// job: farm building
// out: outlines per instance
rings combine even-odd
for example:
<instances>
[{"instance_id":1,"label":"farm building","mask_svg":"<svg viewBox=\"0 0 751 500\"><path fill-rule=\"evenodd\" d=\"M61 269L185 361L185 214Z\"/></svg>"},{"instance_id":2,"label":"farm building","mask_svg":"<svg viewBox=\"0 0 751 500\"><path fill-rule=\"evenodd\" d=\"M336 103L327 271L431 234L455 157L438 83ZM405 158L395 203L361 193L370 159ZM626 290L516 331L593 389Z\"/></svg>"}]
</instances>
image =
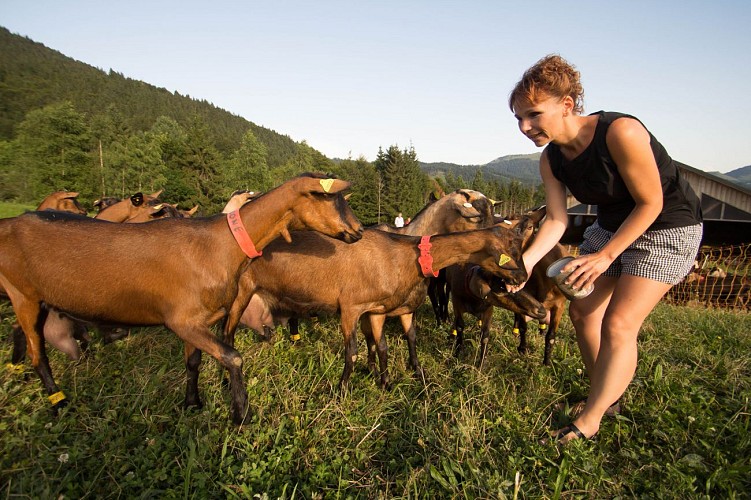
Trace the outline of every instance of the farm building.
<instances>
[{"instance_id":1,"label":"farm building","mask_svg":"<svg viewBox=\"0 0 751 500\"><path fill-rule=\"evenodd\" d=\"M700 198L704 221L704 236L701 244L708 246L735 245L751 242L751 189L718 175L703 171L678 162L680 172ZM574 197L569 195L568 204L569 226L562 240L565 244L577 244L581 241L584 230L596 220L597 206L581 204Z\"/></svg>"}]
</instances>

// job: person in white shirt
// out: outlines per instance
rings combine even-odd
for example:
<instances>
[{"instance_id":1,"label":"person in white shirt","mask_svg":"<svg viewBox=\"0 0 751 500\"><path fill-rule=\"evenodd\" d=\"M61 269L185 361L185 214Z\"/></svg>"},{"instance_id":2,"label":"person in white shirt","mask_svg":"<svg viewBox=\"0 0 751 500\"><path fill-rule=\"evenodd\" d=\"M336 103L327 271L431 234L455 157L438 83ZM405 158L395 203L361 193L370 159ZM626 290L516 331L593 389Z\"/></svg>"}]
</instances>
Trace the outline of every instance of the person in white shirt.
<instances>
[{"instance_id":1,"label":"person in white shirt","mask_svg":"<svg viewBox=\"0 0 751 500\"><path fill-rule=\"evenodd\" d=\"M402 216L402 215L401 211L395 219L394 224L397 228L400 228L404 226L404 220Z\"/></svg>"}]
</instances>

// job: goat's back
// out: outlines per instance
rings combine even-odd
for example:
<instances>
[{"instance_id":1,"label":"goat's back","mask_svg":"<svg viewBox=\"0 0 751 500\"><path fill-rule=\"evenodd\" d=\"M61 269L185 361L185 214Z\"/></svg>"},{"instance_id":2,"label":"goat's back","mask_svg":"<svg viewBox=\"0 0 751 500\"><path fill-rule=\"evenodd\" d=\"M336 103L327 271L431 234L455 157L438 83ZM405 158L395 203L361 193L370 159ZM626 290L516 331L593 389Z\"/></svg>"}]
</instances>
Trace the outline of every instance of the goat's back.
<instances>
[{"instance_id":1,"label":"goat's back","mask_svg":"<svg viewBox=\"0 0 751 500\"><path fill-rule=\"evenodd\" d=\"M392 301L395 289L399 289L405 275L416 275L419 271L417 260L419 254L413 237L407 237L368 228L364 232L361 240L350 244L313 232L292 232L292 243L276 240L268 245L260 258L255 259L248 268L246 272L251 274L251 286L268 300L274 300L280 308L286 303L289 309L296 312L336 312L344 305L386 303Z\"/></svg>"},{"instance_id":2,"label":"goat's back","mask_svg":"<svg viewBox=\"0 0 751 500\"><path fill-rule=\"evenodd\" d=\"M207 267L221 259L223 253L216 240L209 237L207 229L216 222L185 219L165 219L142 224L118 224L49 212L31 212L18 217L0 221L0 278L6 290L17 289L28 299L38 300L86 319L103 319L88 316L95 309L97 316L105 316L125 303L133 310L142 307L144 312L155 308L154 304L172 301L171 295L180 288L190 289L191 284L211 280Z\"/></svg>"}]
</instances>

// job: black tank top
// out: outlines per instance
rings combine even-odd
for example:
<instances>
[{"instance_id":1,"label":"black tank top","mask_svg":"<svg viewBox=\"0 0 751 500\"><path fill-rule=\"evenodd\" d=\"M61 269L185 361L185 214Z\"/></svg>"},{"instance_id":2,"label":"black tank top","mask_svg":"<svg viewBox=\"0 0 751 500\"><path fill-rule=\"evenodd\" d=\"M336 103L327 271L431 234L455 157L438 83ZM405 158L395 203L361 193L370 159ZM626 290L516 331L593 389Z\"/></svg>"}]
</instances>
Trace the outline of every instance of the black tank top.
<instances>
[{"instance_id":1,"label":"black tank top","mask_svg":"<svg viewBox=\"0 0 751 500\"><path fill-rule=\"evenodd\" d=\"M635 203L618 171L606 145L606 133L611 123L621 117L637 118L627 114L600 111L592 115L600 115L591 144L573 160L565 160L558 145L550 143L547 148L548 157L553 175L567 187L577 200L585 204L597 205L598 224L607 231L615 232L635 207ZM663 193L663 209L648 230L666 229L693 225L702 222L701 209L699 199L680 173L675 163L661 144L649 133L651 147L658 167Z\"/></svg>"}]
</instances>

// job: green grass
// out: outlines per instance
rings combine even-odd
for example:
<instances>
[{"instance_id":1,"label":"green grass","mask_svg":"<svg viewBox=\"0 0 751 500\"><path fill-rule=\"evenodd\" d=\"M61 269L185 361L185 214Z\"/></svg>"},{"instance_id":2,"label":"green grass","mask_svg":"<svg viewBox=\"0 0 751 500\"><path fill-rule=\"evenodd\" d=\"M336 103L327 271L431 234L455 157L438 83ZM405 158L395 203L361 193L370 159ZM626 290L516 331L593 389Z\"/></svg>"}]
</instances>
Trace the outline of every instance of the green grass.
<instances>
[{"instance_id":1,"label":"green grass","mask_svg":"<svg viewBox=\"0 0 751 500\"><path fill-rule=\"evenodd\" d=\"M37 207L34 205L22 204L18 203L0 202L0 218L14 217L23 213L30 210L33 210Z\"/></svg>"},{"instance_id":2,"label":"green grass","mask_svg":"<svg viewBox=\"0 0 751 500\"><path fill-rule=\"evenodd\" d=\"M751 377L751 321L746 313L660 305L648 319L641 334L639 370L624 398L624 415L605 420L596 441L577 442L563 449L537 443L542 434L564 422L564 416L550 413L553 404L565 398L586 395L587 381L567 317L563 323L551 368L541 366L542 341L532 334L532 354L518 356L508 313L497 310L488 357L482 373L472 366L478 328L471 322L464 359L454 360L445 332L436 328L428 306L418 310L418 353L427 375L425 383L414 379L406 364L406 347L395 322L388 322L392 389L381 392L365 368L363 342L349 391L341 396L336 387L343 367L341 334L334 318L307 325L302 341L292 346L281 333L270 343L260 343L249 333L238 334L253 419L240 429L229 422L229 397L216 362L205 355L200 382L204 408L198 412L181 409L185 381L181 344L171 332L157 328L139 330L124 341L105 346L95 342L92 355L75 365L56 352L50 354L54 374L73 404L53 419L37 376L30 368L22 374L0 371L0 495L6 498L498 498L660 497L677 498L743 498L751 492L751 438L749 401ZM0 360L9 361L11 310L3 304L0 337Z\"/></svg>"}]
</instances>

